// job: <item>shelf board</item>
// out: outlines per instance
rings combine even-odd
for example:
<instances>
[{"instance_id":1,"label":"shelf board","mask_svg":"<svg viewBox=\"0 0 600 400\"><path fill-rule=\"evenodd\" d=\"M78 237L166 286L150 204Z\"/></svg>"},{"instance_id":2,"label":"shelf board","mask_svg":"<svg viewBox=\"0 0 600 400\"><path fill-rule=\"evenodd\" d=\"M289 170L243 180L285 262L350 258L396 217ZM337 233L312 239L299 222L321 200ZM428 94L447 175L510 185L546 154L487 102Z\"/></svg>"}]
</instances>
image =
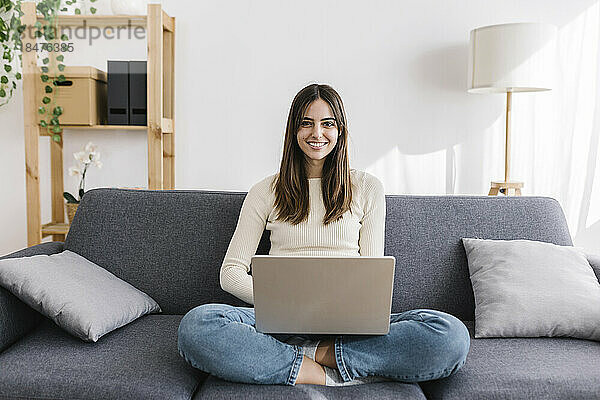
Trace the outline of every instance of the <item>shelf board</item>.
<instances>
[{"instance_id":1,"label":"shelf board","mask_svg":"<svg viewBox=\"0 0 600 400\"><path fill-rule=\"evenodd\" d=\"M92 14L90 15L59 15L57 21L57 26L84 26L84 22L86 27L121 27L126 26L147 28L147 15L100 15ZM174 33L175 25L175 21L174 17L169 16L166 12L162 11L162 21L163 29ZM44 23L44 18L41 14L36 16L38 22Z\"/></svg>"},{"instance_id":2,"label":"shelf board","mask_svg":"<svg viewBox=\"0 0 600 400\"><path fill-rule=\"evenodd\" d=\"M62 234L66 235L68 233L70 226L70 224L64 223L50 222L52 223L43 224L42 227L42 237L55 234Z\"/></svg>"},{"instance_id":3,"label":"shelf board","mask_svg":"<svg viewBox=\"0 0 600 400\"><path fill-rule=\"evenodd\" d=\"M75 130L120 130L141 131L149 129L147 126L129 125L69 125L61 125L64 129ZM39 126L40 136L50 136L45 128Z\"/></svg>"},{"instance_id":4,"label":"shelf board","mask_svg":"<svg viewBox=\"0 0 600 400\"><path fill-rule=\"evenodd\" d=\"M61 125L63 129L82 130L123 130L140 131L147 130L149 126L131 125ZM162 133L166 134L173 133L173 120L169 118L161 118L161 125ZM38 125L40 136L50 136L45 128Z\"/></svg>"},{"instance_id":5,"label":"shelf board","mask_svg":"<svg viewBox=\"0 0 600 400\"><path fill-rule=\"evenodd\" d=\"M66 129L74 129L97 130L147 130L148 128L147 126L137 125L92 125L88 126L84 125L61 125Z\"/></svg>"},{"instance_id":6,"label":"shelf board","mask_svg":"<svg viewBox=\"0 0 600 400\"><path fill-rule=\"evenodd\" d=\"M61 26L83 26L85 20L85 25L98 27L99 26L119 26L146 27L147 21L147 15L99 15L93 14L91 15L58 15L57 25ZM37 21L44 23L44 17L40 15L37 16Z\"/></svg>"}]
</instances>

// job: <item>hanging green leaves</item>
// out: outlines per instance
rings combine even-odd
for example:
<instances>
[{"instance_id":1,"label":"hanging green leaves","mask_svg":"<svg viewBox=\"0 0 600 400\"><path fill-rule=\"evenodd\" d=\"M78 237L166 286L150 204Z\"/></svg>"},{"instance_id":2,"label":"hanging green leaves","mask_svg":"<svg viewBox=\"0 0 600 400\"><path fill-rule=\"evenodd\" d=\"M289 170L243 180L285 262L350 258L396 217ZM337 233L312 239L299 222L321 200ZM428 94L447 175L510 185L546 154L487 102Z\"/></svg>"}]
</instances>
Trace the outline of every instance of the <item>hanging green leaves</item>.
<instances>
[{"instance_id":1,"label":"hanging green leaves","mask_svg":"<svg viewBox=\"0 0 600 400\"><path fill-rule=\"evenodd\" d=\"M22 78L20 71L20 65L21 34L25 30L25 26L21 22L21 17L23 13L21 10L21 0L0 0L0 48L2 69L0 69L0 106L7 104L12 97L13 93L17 86L16 82Z\"/></svg>"},{"instance_id":2,"label":"hanging green leaves","mask_svg":"<svg viewBox=\"0 0 600 400\"><path fill-rule=\"evenodd\" d=\"M61 138L62 129L59 118L62 113L62 107L56 104L56 98L60 89L55 83L61 80L60 77L64 80L64 76L62 73L58 74L57 70L61 72L65 70L64 57L58 50L63 48L60 42L68 39L67 35L63 34L59 34L59 29L57 17L59 11L67 11L67 9L61 5L61 0L40 0L36 7L37 12L43 15L43 20L35 23L36 32L35 36L45 39L46 43L45 47L42 52L37 53L39 57L43 57L41 61L43 65L41 69L40 79L43 84L44 91L44 95L41 100L44 106L39 107L38 111L42 117L40 124L41 128L46 128L47 134L51 136L53 141L60 142ZM65 4L70 5L76 3L76 0L66 0ZM52 42L58 42L58 46L52 46ZM45 52L48 55L42 56Z\"/></svg>"}]
</instances>

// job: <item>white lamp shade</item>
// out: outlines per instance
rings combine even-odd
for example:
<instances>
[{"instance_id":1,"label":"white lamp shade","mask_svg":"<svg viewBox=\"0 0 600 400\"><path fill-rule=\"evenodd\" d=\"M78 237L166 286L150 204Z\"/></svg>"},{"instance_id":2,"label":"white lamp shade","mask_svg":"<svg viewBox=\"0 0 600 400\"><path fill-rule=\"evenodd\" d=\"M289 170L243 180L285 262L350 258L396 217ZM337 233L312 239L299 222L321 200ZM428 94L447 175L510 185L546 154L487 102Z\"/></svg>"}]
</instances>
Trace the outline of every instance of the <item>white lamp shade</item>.
<instances>
[{"instance_id":1,"label":"white lamp shade","mask_svg":"<svg viewBox=\"0 0 600 400\"><path fill-rule=\"evenodd\" d=\"M468 93L492 93L515 92L550 90L554 85L555 71L557 62L556 55L556 47L557 27L551 24L539 23L512 23L481 27L470 31L470 38L468 74Z\"/></svg>"}]
</instances>

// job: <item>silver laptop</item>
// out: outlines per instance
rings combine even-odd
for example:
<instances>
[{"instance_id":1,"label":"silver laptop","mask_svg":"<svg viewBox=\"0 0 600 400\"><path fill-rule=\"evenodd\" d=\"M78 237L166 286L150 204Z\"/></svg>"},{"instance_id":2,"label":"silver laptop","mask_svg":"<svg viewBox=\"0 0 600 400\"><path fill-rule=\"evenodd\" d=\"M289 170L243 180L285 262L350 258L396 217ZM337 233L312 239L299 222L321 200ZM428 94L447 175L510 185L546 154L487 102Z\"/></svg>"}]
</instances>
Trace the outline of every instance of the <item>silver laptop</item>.
<instances>
[{"instance_id":1,"label":"silver laptop","mask_svg":"<svg viewBox=\"0 0 600 400\"><path fill-rule=\"evenodd\" d=\"M251 260L256 330L263 333L334 334L354 334L383 335L389 333L391 306L395 268L395 258L391 256L376 257L360 256L287 256L255 255Z\"/></svg>"}]
</instances>

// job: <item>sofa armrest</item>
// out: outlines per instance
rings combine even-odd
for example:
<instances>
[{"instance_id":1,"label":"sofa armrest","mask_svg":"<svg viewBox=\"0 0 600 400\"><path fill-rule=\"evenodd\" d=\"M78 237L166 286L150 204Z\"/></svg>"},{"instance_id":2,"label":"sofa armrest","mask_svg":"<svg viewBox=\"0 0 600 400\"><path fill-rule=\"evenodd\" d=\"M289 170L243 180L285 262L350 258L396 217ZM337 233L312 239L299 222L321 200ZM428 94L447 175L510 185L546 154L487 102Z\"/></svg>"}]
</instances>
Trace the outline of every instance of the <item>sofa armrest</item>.
<instances>
[{"instance_id":1,"label":"sofa armrest","mask_svg":"<svg viewBox=\"0 0 600 400\"><path fill-rule=\"evenodd\" d=\"M585 251L584 252L584 253L594 272L599 281L600 281L600 254L595 254Z\"/></svg>"},{"instance_id":2,"label":"sofa armrest","mask_svg":"<svg viewBox=\"0 0 600 400\"><path fill-rule=\"evenodd\" d=\"M6 289L0 286L0 353L34 328L41 322L43 316L21 301ZM1 257L0 260L3 259L23 257L38 255L49 255L58 253L63 251L63 242L46 242L23 249Z\"/></svg>"}]
</instances>

